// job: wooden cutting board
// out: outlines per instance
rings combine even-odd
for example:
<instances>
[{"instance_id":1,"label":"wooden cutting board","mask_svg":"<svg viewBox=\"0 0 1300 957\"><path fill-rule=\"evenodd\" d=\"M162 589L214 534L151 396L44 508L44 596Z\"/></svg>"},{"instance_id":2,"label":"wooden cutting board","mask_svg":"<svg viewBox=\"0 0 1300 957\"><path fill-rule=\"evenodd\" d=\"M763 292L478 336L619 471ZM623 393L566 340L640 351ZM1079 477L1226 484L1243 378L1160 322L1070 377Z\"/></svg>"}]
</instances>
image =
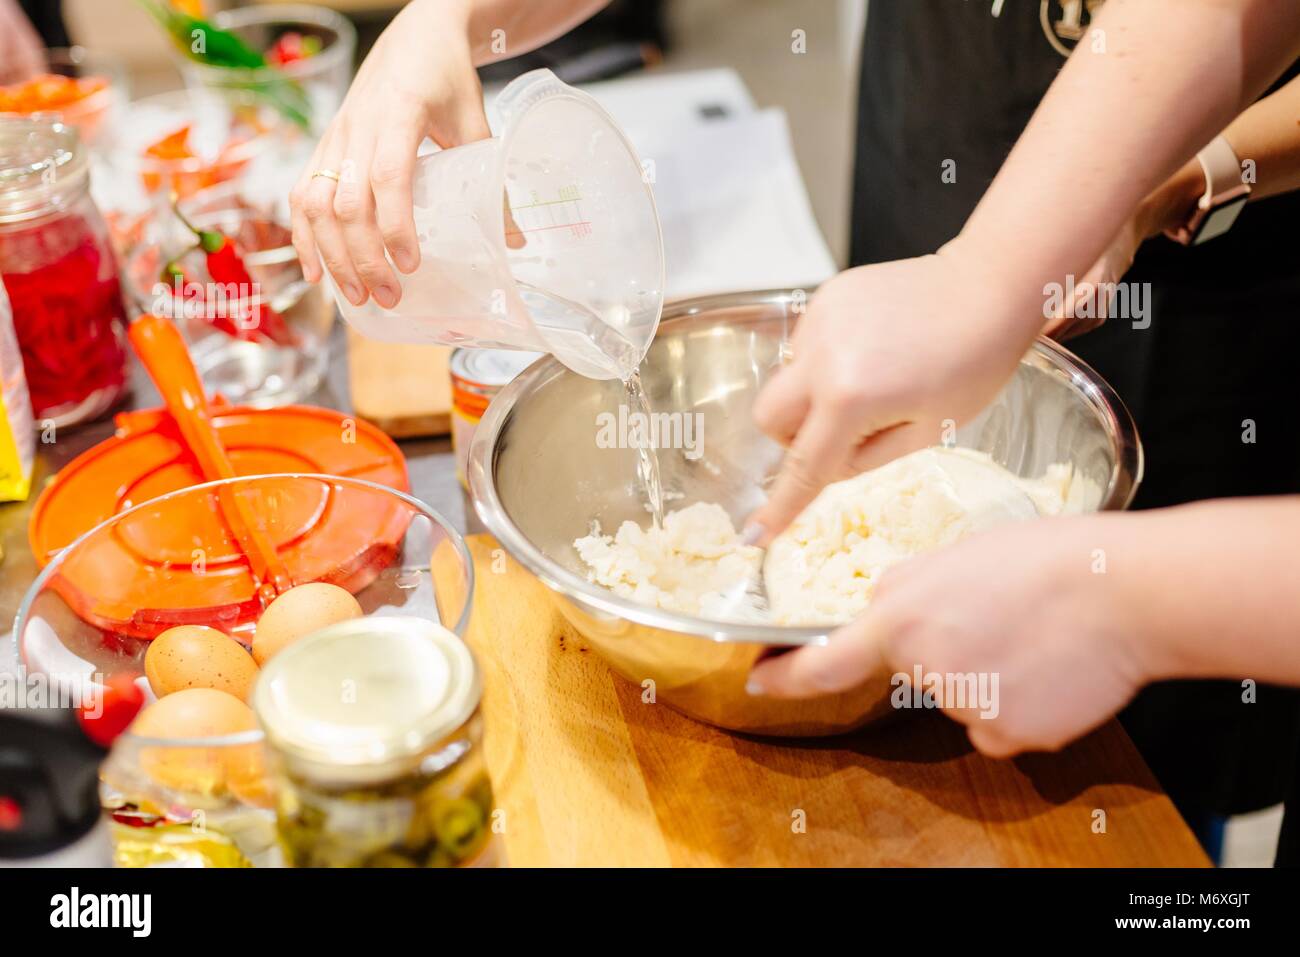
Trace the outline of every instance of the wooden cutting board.
<instances>
[{"instance_id":1,"label":"wooden cutting board","mask_svg":"<svg viewBox=\"0 0 1300 957\"><path fill-rule=\"evenodd\" d=\"M447 434L450 430L451 391L448 365L451 348L384 342L366 338L349 327L347 331L348 344L349 382L353 411L394 438L406 438Z\"/></svg>"},{"instance_id":2,"label":"wooden cutting board","mask_svg":"<svg viewBox=\"0 0 1300 957\"><path fill-rule=\"evenodd\" d=\"M485 675L486 753L501 815L501 838L509 864L516 866L722 865L863 866L1206 866L1209 861L1114 720L1062 753L995 762L972 752L960 728L937 713L918 713L838 739L772 741L734 735L693 722L661 704L642 703L641 689L612 674L561 617L543 585L507 557L492 538L470 537L478 584L469 639Z\"/></svg>"}]
</instances>

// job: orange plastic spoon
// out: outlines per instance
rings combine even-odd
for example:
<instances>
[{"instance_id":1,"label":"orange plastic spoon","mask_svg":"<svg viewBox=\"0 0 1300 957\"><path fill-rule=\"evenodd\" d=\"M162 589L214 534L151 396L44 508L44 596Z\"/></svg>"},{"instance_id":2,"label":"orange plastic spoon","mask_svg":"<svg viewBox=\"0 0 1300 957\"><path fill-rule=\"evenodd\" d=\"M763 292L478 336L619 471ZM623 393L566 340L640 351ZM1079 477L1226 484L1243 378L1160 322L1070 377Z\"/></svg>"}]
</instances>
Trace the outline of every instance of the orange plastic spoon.
<instances>
[{"instance_id":1,"label":"orange plastic spoon","mask_svg":"<svg viewBox=\"0 0 1300 957\"><path fill-rule=\"evenodd\" d=\"M195 458L205 480L214 481L238 476L214 427L200 379L181 335L171 321L153 314L145 314L131 324L128 333L133 346L159 391L186 444ZM223 516L249 562L251 572L258 583L258 593L264 606L292 586L292 579L274 547L261 529L247 503L234 490L227 488L221 492Z\"/></svg>"}]
</instances>

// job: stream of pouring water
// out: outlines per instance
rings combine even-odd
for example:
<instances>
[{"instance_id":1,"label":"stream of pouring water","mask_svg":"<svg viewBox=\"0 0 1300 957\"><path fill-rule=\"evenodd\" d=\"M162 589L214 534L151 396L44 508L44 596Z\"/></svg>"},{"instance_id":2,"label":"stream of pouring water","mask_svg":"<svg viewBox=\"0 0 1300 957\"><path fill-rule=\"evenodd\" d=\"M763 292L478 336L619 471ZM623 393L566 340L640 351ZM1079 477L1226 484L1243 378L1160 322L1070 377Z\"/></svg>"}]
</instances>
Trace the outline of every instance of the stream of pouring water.
<instances>
[{"instance_id":1,"label":"stream of pouring water","mask_svg":"<svg viewBox=\"0 0 1300 957\"><path fill-rule=\"evenodd\" d=\"M588 307L521 282L520 293L534 322L557 354L562 348L566 358L614 373L622 383L629 412L629 422L638 412L647 429L635 445L637 457L637 475L646 498L656 527L663 527L664 501L659 461L655 444L651 404L643 386L639 371L640 351L615 325Z\"/></svg>"},{"instance_id":2,"label":"stream of pouring water","mask_svg":"<svg viewBox=\"0 0 1300 957\"><path fill-rule=\"evenodd\" d=\"M643 441L637 443L638 475L649 503L655 527L662 527L664 518L664 503L659 460L649 427ZM642 384L639 370L634 370L623 381L630 413L640 413L648 426L653 422L651 405Z\"/></svg>"}]
</instances>

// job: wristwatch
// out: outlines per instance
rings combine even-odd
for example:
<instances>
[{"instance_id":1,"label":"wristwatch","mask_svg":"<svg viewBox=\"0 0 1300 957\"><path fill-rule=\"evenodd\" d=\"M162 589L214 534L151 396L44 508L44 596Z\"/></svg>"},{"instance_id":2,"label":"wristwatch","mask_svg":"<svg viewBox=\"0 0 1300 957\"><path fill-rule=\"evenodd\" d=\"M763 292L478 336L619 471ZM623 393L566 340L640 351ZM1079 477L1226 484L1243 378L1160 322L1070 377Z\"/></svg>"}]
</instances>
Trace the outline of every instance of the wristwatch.
<instances>
[{"instance_id":1,"label":"wristwatch","mask_svg":"<svg viewBox=\"0 0 1300 957\"><path fill-rule=\"evenodd\" d=\"M1196 155L1206 179L1206 191L1192 210L1185 224L1166 233L1171 239L1184 245L1197 245L1228 232L1248 200L1252 188L1243 179L1240 161L1228 141L1221 134Z\"/></svg>"}]
</instances>

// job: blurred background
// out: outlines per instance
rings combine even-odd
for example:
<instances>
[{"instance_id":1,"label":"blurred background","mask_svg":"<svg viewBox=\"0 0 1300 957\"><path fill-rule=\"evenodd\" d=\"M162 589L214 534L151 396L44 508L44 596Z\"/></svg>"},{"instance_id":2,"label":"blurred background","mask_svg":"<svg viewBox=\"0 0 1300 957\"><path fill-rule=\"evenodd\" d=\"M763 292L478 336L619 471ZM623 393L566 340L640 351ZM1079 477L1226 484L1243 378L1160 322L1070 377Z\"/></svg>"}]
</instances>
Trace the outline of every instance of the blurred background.
<instances>
[{"instance_id":1,"label":"blurred background","mask_svg":"<svg viewBox=\"0 0 1300 957\"><path fill-rule=\"evenodd\" d=\"M645 47L646 60L663 59L657 68L670 73L726 65L736 70L759 107L782 107L786 112L798 163L806 183L816 219L838 264L846 263L853 122L857 85L856 64L868 0L809 3L796 0L615 0L606 11L574 33L532 55L494 67L484 80L502 79L544 64L572 82L602 78L636 69L636 63L620 54L628 45ZM166 36L131 0L64 0L65 15L72 41L120 56L130 69L133 93L137 96L178 88L183 85ZM322 4L345 14L358 29L358 62L402 4L378 0L328 0ZM797 28L806 32L807 53L790 56L791 32ZM203 9L211 11L258 4L207 0ZM582 75L565 74L569 63ZM592 54L604 48L607 58Z\"/></svg>"}]
</instances>

